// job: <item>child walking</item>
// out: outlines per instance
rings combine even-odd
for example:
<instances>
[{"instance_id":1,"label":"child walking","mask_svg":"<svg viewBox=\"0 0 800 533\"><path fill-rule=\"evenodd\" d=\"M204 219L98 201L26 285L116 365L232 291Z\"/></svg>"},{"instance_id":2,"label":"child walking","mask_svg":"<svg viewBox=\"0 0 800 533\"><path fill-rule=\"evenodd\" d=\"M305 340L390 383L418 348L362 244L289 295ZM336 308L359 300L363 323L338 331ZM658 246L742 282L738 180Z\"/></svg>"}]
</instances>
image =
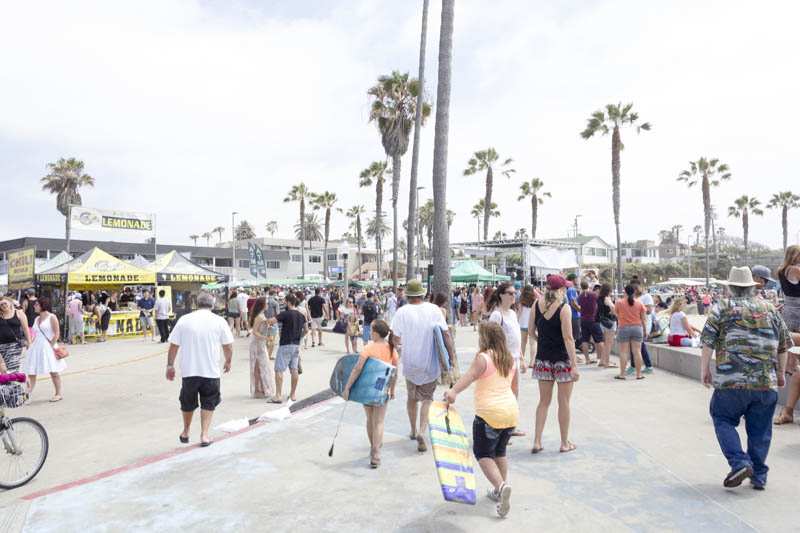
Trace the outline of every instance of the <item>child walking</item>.
<instances>
[{"instance_id":1,"label":"child walking","mask_svg":"<svg viewBox=\"0 0 800 533\"><path fill-rule=\"evenodd\" d=\"M375 319L371 325L371 341L363 349L358 360L351 373L343 393L343 399L348 400L350 389L359 377L368 358L372 357L392 365L397 366L399 358L394 346L393 336L388 324L383 319ZM366 429L371 448L370 457L370 467L374 469L380 465L380 450L383 442L384 422L388 403L381 405L364 405L366 416ZM389 384L389 399L395 399L396 373Z\"/></svg>"},{"instance_id":2,"label":"child walking","mask_svg":"<svg viewBox=\"0 0 800 533\"><path fill-rule=\"evenodd\" d=\"M514 359L507 348L505 335L500 324L489 322L482 322L479 327L479 352L475 357L469 369L450 390L445 392L445 401L450 404L455 403L458 394L476 382L475 397L475 410L476 414L473 424L473 452L484 474L493 487L488 493L488 497L497 503L496 510L499 517L505 517L510 509L511 486L507 483L508 465L506 454L506 447L518 421L519 413L514 380L515 368Z\"/></svg>"}]
</instances>

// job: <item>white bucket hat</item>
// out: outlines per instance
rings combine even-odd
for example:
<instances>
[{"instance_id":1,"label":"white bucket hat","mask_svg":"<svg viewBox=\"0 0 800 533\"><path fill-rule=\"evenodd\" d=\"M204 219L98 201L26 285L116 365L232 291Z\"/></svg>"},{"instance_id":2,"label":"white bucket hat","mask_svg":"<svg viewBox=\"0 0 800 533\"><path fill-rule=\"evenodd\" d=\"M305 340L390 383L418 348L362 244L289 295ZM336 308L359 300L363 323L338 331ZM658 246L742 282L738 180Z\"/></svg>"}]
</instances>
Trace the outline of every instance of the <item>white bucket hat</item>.
<instances>
[{"instance_id":1,"label":"white bucket hat","mask_svg":"<svg viewBox=\"0 0 800 533\"><path fill-rule=\"evenodd\" d=\"M753 279L751 270L747 267L732 267L729 273L727 284L728 285L740 287L751 287L757 285Z\"/></svg>"}]
</instances>

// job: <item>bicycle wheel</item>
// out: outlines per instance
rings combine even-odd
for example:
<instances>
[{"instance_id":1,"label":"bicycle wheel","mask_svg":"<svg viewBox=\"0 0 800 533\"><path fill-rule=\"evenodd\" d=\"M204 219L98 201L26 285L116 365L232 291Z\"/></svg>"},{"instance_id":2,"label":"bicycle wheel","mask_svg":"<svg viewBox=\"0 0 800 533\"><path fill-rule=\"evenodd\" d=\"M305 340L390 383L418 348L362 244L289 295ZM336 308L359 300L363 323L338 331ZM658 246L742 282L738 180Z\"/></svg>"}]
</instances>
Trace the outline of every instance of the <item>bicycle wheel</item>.
<instances>
[{"instance_id":1,"label":"bicycle wheel","mask_svg":"<svg viewBox=\"0 0 800 533\"><path fill-rule=\"evenodd\" d=\"M27 483L36 476L42 467L48 454L49 442L47 434L43 426L35 420L27 417L10 419L6 428L0 428L0 479L0 489L11 489L19 487Z\"/></svg>"}]
</instances>

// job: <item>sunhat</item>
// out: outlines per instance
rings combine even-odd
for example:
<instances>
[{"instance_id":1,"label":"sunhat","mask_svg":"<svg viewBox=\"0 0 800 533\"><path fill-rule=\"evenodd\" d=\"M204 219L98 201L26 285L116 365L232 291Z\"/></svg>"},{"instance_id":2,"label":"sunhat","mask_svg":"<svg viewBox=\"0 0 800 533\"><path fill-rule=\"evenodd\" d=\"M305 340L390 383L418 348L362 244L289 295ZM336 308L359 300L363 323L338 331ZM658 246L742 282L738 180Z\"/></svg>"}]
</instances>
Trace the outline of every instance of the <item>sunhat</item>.
<instances>
[{"instance_id":1,"label":"sunhat","mask_svg":"<svg viewBox=\"0 0 800 533\"><path fill-rule=\"evenodd\" d=\"M406 295L409 297L419 297L424 296L426 292L422 284L419 280L410 280L406 286Z\"/></svg>"},{"instance_id":2,"label":"sunhat","mask_svg":"<svg viewBox=\"0 0 800 533\"><path fill-rule=\"evenodd\" d=\"M727 282L728 285L742 287L751 287L757 285L753 279L752 273L748 267L732 267L730 270Z\"/></svg>"}]
</instances>

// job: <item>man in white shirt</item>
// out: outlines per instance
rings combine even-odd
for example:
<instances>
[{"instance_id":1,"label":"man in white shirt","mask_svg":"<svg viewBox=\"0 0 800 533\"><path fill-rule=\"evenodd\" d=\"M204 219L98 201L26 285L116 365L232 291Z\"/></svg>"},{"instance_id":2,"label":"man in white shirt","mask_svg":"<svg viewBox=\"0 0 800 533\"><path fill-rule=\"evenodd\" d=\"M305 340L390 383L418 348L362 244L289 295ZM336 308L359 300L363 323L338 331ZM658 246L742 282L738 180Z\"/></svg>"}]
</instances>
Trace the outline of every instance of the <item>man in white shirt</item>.
<instances>
[{"instance_id":1,"label":"man in white shirt","mask_svg":"<svg viewBox=\"0 0 800 533\"><path fill-rule=\"evenodd\" d=\"M437 380L441 375L442 370L435 344L433 327L440 327L449 355L455 352L442 311L436 306L422 300L426 292L418 280L410 280L407 285L408 304L397 310L391 325L395 345L400 354L407 390L407 410L411 429L410 438L417 440L419 453L428 450L423 436L427 433L428 411L434 395ZM423 402L419 411L419 425L417 425L418 402Z\"/></svg>"},{"instance_id":2,"label":"man in white shirt","mask_svg":"<svg viewBox=\"0 0 800 533\"><path fill-rule=\"evenodd\" d=\"M240 288L237 293L237 300L239 304L241 321L241 330L244 330L247 334L248 337L250 334L249 330L248 309L247 303L250 298L250 296L244 289Z\"/></svg>"},{"instance_id":3,"label":"man in white shirt","mask_svg":"<svg viewBox=\"0 0 800 533\"><path fill-rule=\"evenodd\" d=\"M223 370L226 374L231 368L233 338L230 328L223 318L212 313L214 297L207 293L200 293L197 298L198 310L181 317L170 334L166 376L167 380L172 381L175 377L174 362L180 350L180 365L182 384L179 396L184 428L178 439L183 443L189 443L189 432L194 412L199 405L201 409L201 446L205 447L212 443L208 435L214 410L221 400L220 389L220 356L224 353L225 361Z\"/></svg>"},{"instance_id":4,"label":"man in white shirt","mask_svg":"<svg viewBox=\"0 0 800 533\"><path fill-rule=\"evenodd\" d=\"M169 317L172 312L172 308L170 300L165 297L165 290L161 289L158 293L158 298L157 298L154 306L156 322L160 335L160 342L165 344L168 340L169 334Z\"/></svg>"}]
</instances>

